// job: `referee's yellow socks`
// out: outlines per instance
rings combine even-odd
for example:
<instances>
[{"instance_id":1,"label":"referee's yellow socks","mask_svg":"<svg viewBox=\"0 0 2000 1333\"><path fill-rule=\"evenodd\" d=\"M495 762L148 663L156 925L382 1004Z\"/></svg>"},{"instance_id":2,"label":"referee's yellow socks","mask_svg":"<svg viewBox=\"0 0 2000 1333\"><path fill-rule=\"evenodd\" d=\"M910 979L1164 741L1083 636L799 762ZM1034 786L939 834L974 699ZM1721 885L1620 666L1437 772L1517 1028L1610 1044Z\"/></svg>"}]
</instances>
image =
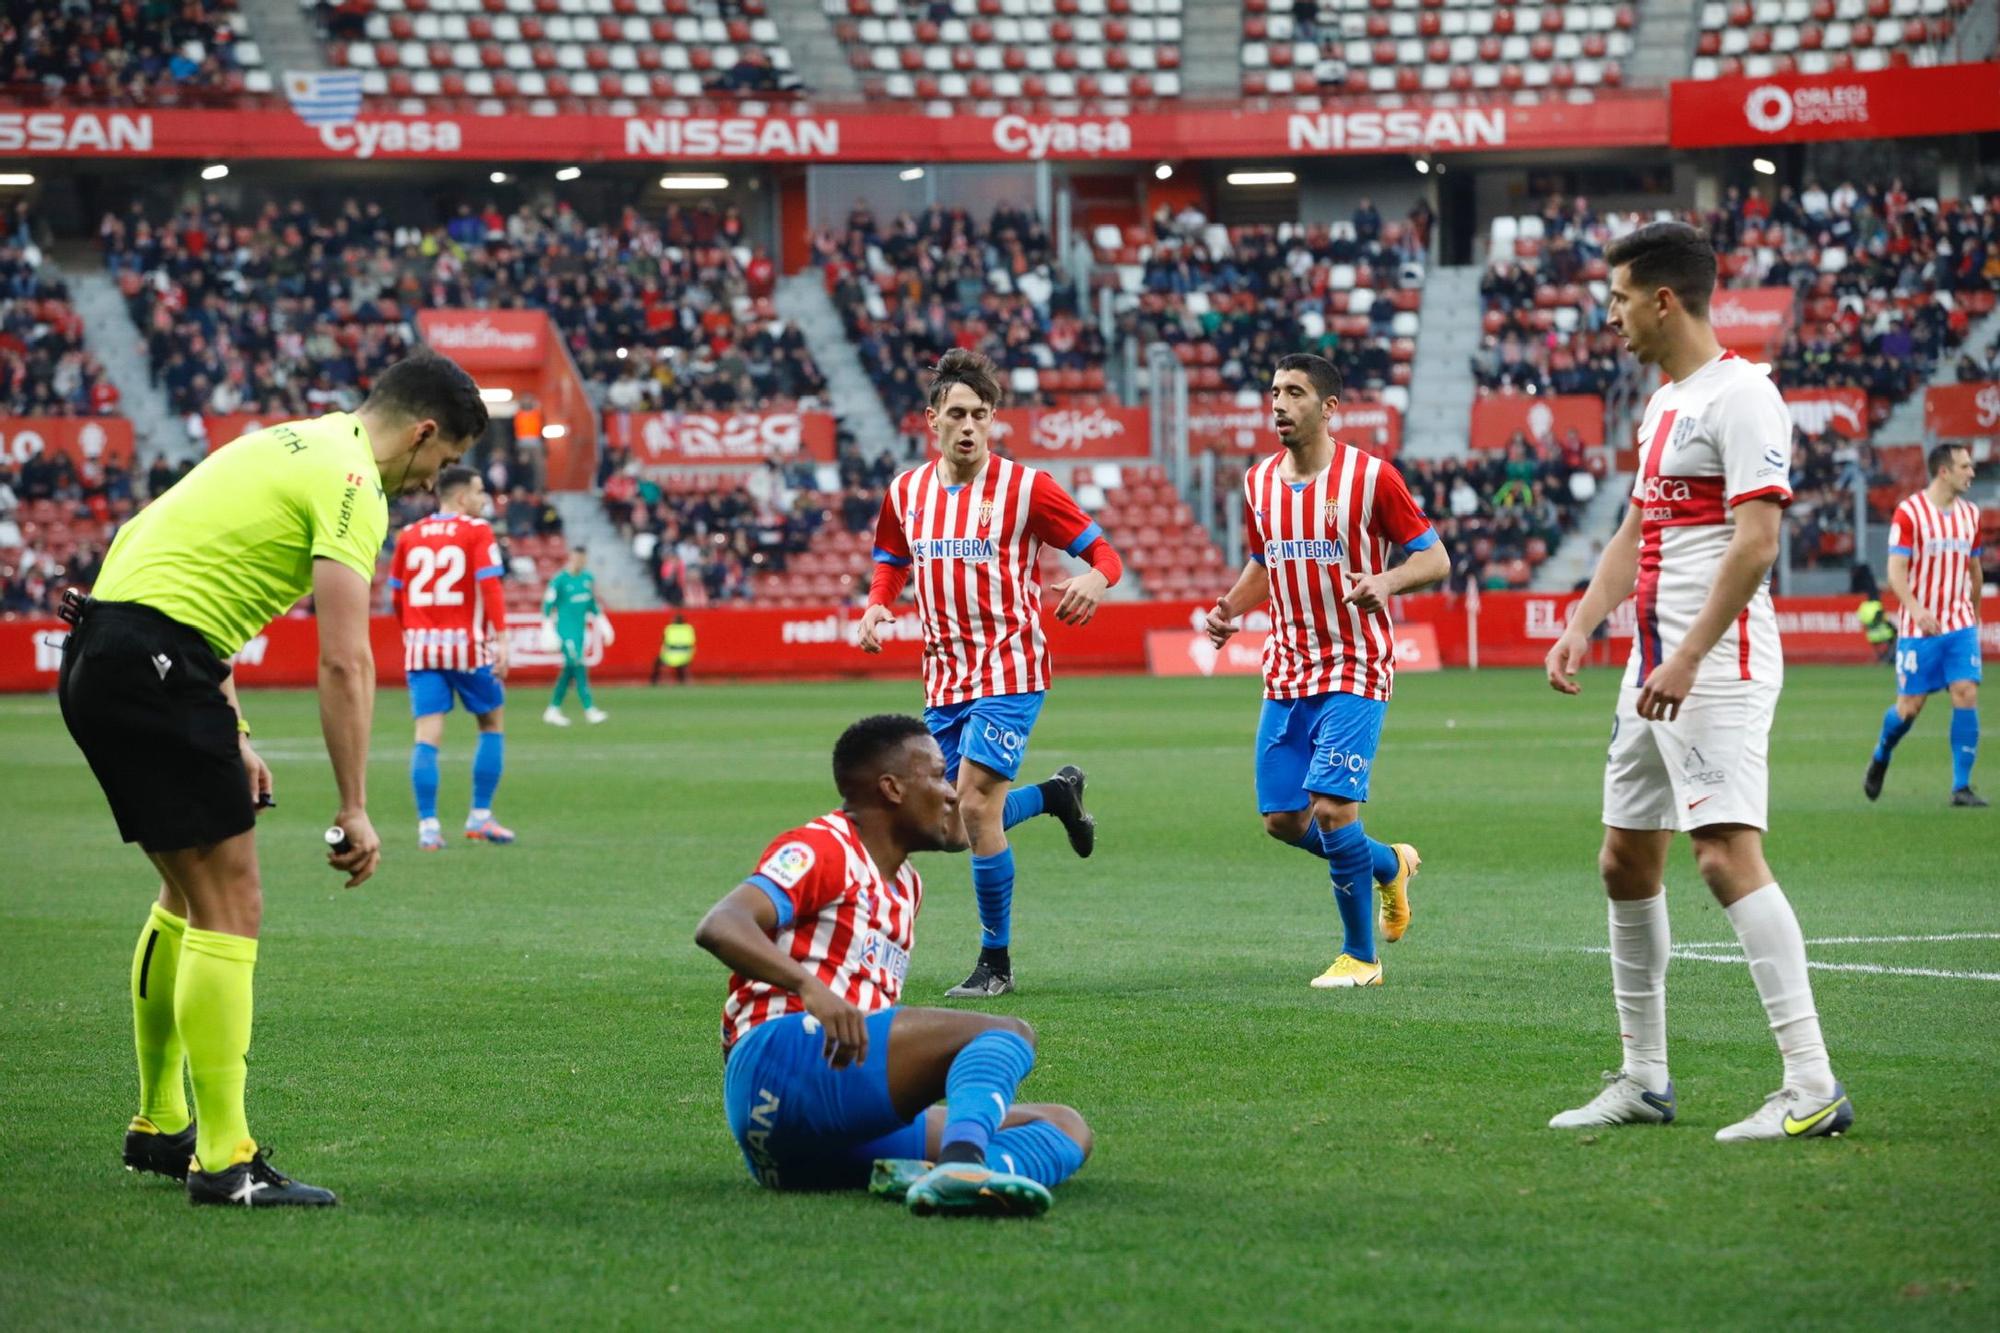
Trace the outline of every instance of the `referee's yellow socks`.
<instances>
[{"instance_id":1,"label":"referee's yellow socks","mask_svg":"<svg viewBox=\"0 0 2000 1333\"><path fill-rule=\"evenodd\" d=\"M190 1119L182 1078L184 1049L176 1028L175 995L186 922L155 902L132 957L131 984L135 1041L140 1089L139 1115L166 1135L184 1131Z\"/></svg>"},{"instance_id":2,"label":"referee's yellow socks","mask_svg":"<svg viewBox=\"0 0 2000 1333\"><path fill-rule=\"evenodd\" d=\"M197 1113L196 1157L203 1171L220 1171L254 1153L244 1106L246 1059L252 1029L253 977L258 941L250 938L189 927L185 930L174 1007L179 1034L185 1048Z\"/></svg>"}]
</instances>

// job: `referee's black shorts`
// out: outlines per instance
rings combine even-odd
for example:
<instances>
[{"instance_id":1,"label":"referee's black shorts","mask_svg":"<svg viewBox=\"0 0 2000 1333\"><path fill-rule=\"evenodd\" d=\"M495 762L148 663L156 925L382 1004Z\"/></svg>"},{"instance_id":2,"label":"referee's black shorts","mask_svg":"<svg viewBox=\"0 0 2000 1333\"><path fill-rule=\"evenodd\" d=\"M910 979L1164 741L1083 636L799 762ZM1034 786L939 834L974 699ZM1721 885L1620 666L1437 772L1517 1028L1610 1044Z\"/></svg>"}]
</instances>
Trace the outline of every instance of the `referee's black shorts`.
<instances>
[{"instance_id":1,"label":"referee's black shorts","mask_svg":"<svg viewBox=\"0 0 2000 1333\"><path fill-rule=\"evenodd\" d=\"M164 852L217 843L253 828L255 817L234 712L219 687L229 672L199 632L141 603L92 602L64 645L58 693L65 724L86 757L111 806L122 838L150 852Z\"/></svg>"}]
</instances>

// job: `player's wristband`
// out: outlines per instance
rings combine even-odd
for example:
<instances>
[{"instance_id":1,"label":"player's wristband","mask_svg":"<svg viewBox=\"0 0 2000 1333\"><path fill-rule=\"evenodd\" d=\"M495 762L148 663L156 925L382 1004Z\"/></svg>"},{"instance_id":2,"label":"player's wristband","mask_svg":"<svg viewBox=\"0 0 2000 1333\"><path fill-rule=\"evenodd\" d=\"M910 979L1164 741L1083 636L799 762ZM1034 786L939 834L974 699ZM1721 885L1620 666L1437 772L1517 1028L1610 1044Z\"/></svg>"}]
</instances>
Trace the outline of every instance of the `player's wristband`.
<instances>
[{"instance_id":1,"label":"player's wristband","mask_svg":"<svg viewBox=\"0 0 2000 1333\"><path fill-rule=\"evenodd\" d=\"M246 719L239 714L236 720L236 727L240 736L248 738L252 733L252 730Z\"/></svg>"}]
</instances>

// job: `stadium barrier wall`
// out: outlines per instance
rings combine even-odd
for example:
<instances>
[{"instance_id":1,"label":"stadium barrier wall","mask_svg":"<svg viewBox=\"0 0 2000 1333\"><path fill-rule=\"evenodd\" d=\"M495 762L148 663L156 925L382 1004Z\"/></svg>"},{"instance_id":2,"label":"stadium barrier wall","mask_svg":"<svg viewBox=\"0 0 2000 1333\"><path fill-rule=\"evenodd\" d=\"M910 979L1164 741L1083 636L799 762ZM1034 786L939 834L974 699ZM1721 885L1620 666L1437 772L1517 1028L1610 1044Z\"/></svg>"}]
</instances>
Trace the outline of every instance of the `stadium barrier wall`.
<instances>
[{"instance_id":1,"label":"stadium barrier wall","mask_svg":"<svg viewBox=\"0 0 2000 1333\"><path fill-rule=\"evenodd\" d=\"M863 654L852 642L861 612L848 606L785 610L756 608L696 609L684 613L699 635L693 674L702 679L917 677L921 669L921 626L907 606L886 630L880 655ZM1255 659L1244 652L1204 653L1200 625L1210 604L1190 601L1107 603L1089 626L1077 630L1045 617L1057 673L1141 673L1154 663L1186 657L1194 670L1174 665L1172 674L1254 674ZM1430 630L1437 666L1539 667L1579 596L1509 592L1471 598L1431 593L1399 599L1397 622L1407 631ZM1854 613L1857 599L1838 597L1777 598L1777 610L1788 662L1865 663L1874 660ZM311 618L290 617L274 622L236 657L236 678L245 687L310 687L316 682L318 636ZM53 620L0 622L0 692L46 692L55 686L66 627ZM609 646L593 638L586 658L600 680L644 681L657 655L669 612L627 612L614 615L615 641ZM539 618L528 614L509 617L516 680L532 683L552 680L559 660L539 643ZM380 684L394 686L403 681L400 634L391 617L375 617L371 629ZM1629 648L1634 615L1628 602L1614 617L1596 652L1599 663L1622 662ZM2000 657L2000 599L1986 600L1981 638L1987 652ZM1268 631L1268 617L1261 610L1243 618L1247 632Z\"/></svg>"}]
</instances>

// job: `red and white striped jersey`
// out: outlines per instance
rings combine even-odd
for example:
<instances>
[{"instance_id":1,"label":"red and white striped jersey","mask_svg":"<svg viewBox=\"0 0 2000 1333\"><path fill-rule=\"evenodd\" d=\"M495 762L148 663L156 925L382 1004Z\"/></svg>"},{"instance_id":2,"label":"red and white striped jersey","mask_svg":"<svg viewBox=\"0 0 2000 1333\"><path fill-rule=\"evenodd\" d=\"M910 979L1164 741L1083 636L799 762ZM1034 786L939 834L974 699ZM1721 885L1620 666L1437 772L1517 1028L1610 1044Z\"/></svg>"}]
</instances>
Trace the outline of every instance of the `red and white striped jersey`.
<instances>
[{"instance_id":1,"label":"red and white striped jersey","mask_svg":"<svg viewBox=\"0 0 2000 1333\"><path fill-rule=\"evenodd\" d=\"M1265 698L1292 699L1337 692L1386 701L1391 695L1395 652L1393 626L1387 611L1363 612L1344 599L1349 578L1385 571L1393 543L1415 553L1437 542L1437 534L1393 466L1361 450L1335 441L1329 466L1307 483L1286 482L1282 468L1287 456L1283 450L1247 470L1244 487L1250 558L1264 565L1269 576L1271 629L1264 647Z\"/></svg>"},{"instance_id":2,"label":"red and white striped jersey","mask_svg":"<svg viewBox=\"0 0 2000 1333\"><path fill-rule=\"evenodd\" d=\"M884 879L845 811L837 810L774 839L747 880L763 889L778 908L781 920L772 940L835 993L868 1014L897 1004L907 971L923 889L917 870L906 861L893 882ZM732 973L722 1019L724 1051L760 1023L805 1010L803 1001L791 991Z\"/></svg>"},{"instance_id":3,"label":"red and white striped jersey","mask_svg":"<svg viewBox=\"0 0 2000 1333\"><path fill-rule=\"evenodd\" d=\"M1637 631L1631 662L1634 686L1677 649L1703 607L1733 533L1735 507L1755 499L1789 505L1792 423L1782 395L1763 370L1731 352L1724 352L1681 381L1664 384L1650 398L1638 436L1641 465L1631 501L1641 509L1641 543L1636 591ZM1741 679L1783 683L1782 648L1767 581L1699 666L1695 689Z\"/></svg>"},{"instance_id":4,"label":"red and white striped jersey","mask_svg":"<svg viewBox=\"0 0 2000 1333\"><path fill-rule=\"evenodd\" d=\"M995 455L968 484L949 487L936 459L899 476L889 485L878 521L873 559L911 570L925 635L923 667L927 706L940 707L983 697L1043 691L1050 687L1051 665L1040 613L1039 555L1044 544L1079 556L1104 534L1052 477L1035 468Z\"/></svg>"},{"instance_id":5,"label":"red and white striped jersey","mask_svg":"<svg viewBox=\"0 0 2000 1333\"><path fill-rule=\"evenodd\" d=\"M1907 583L1915 601L1939 620L1942 634L1978 624L1978 616L1971 597L1970 568L1979 555L1980 514L1977 506L1963 497L1956 498L1949 510L1940 512L1924 491L1919 491L1900 503L1891 521L1889 553L1909 558ZM1923 637L1910 608L1904 607L1900 619L1900 637Z\"/></svg>"},{"instance_id":6,"label":"red and white striped jersey","mask_svg":"<svg viewBox=\"0 0 2000 1333\"><path fill-rule=\"evenodd\" d=\"M503 604L499 580L503 570L498 544L488 523L480 517L440 513L406 526L397 539L389 580L405 646L405 670L470 671L492 663L486 630L499 631Z\"/></svg>"}]
</instances>

